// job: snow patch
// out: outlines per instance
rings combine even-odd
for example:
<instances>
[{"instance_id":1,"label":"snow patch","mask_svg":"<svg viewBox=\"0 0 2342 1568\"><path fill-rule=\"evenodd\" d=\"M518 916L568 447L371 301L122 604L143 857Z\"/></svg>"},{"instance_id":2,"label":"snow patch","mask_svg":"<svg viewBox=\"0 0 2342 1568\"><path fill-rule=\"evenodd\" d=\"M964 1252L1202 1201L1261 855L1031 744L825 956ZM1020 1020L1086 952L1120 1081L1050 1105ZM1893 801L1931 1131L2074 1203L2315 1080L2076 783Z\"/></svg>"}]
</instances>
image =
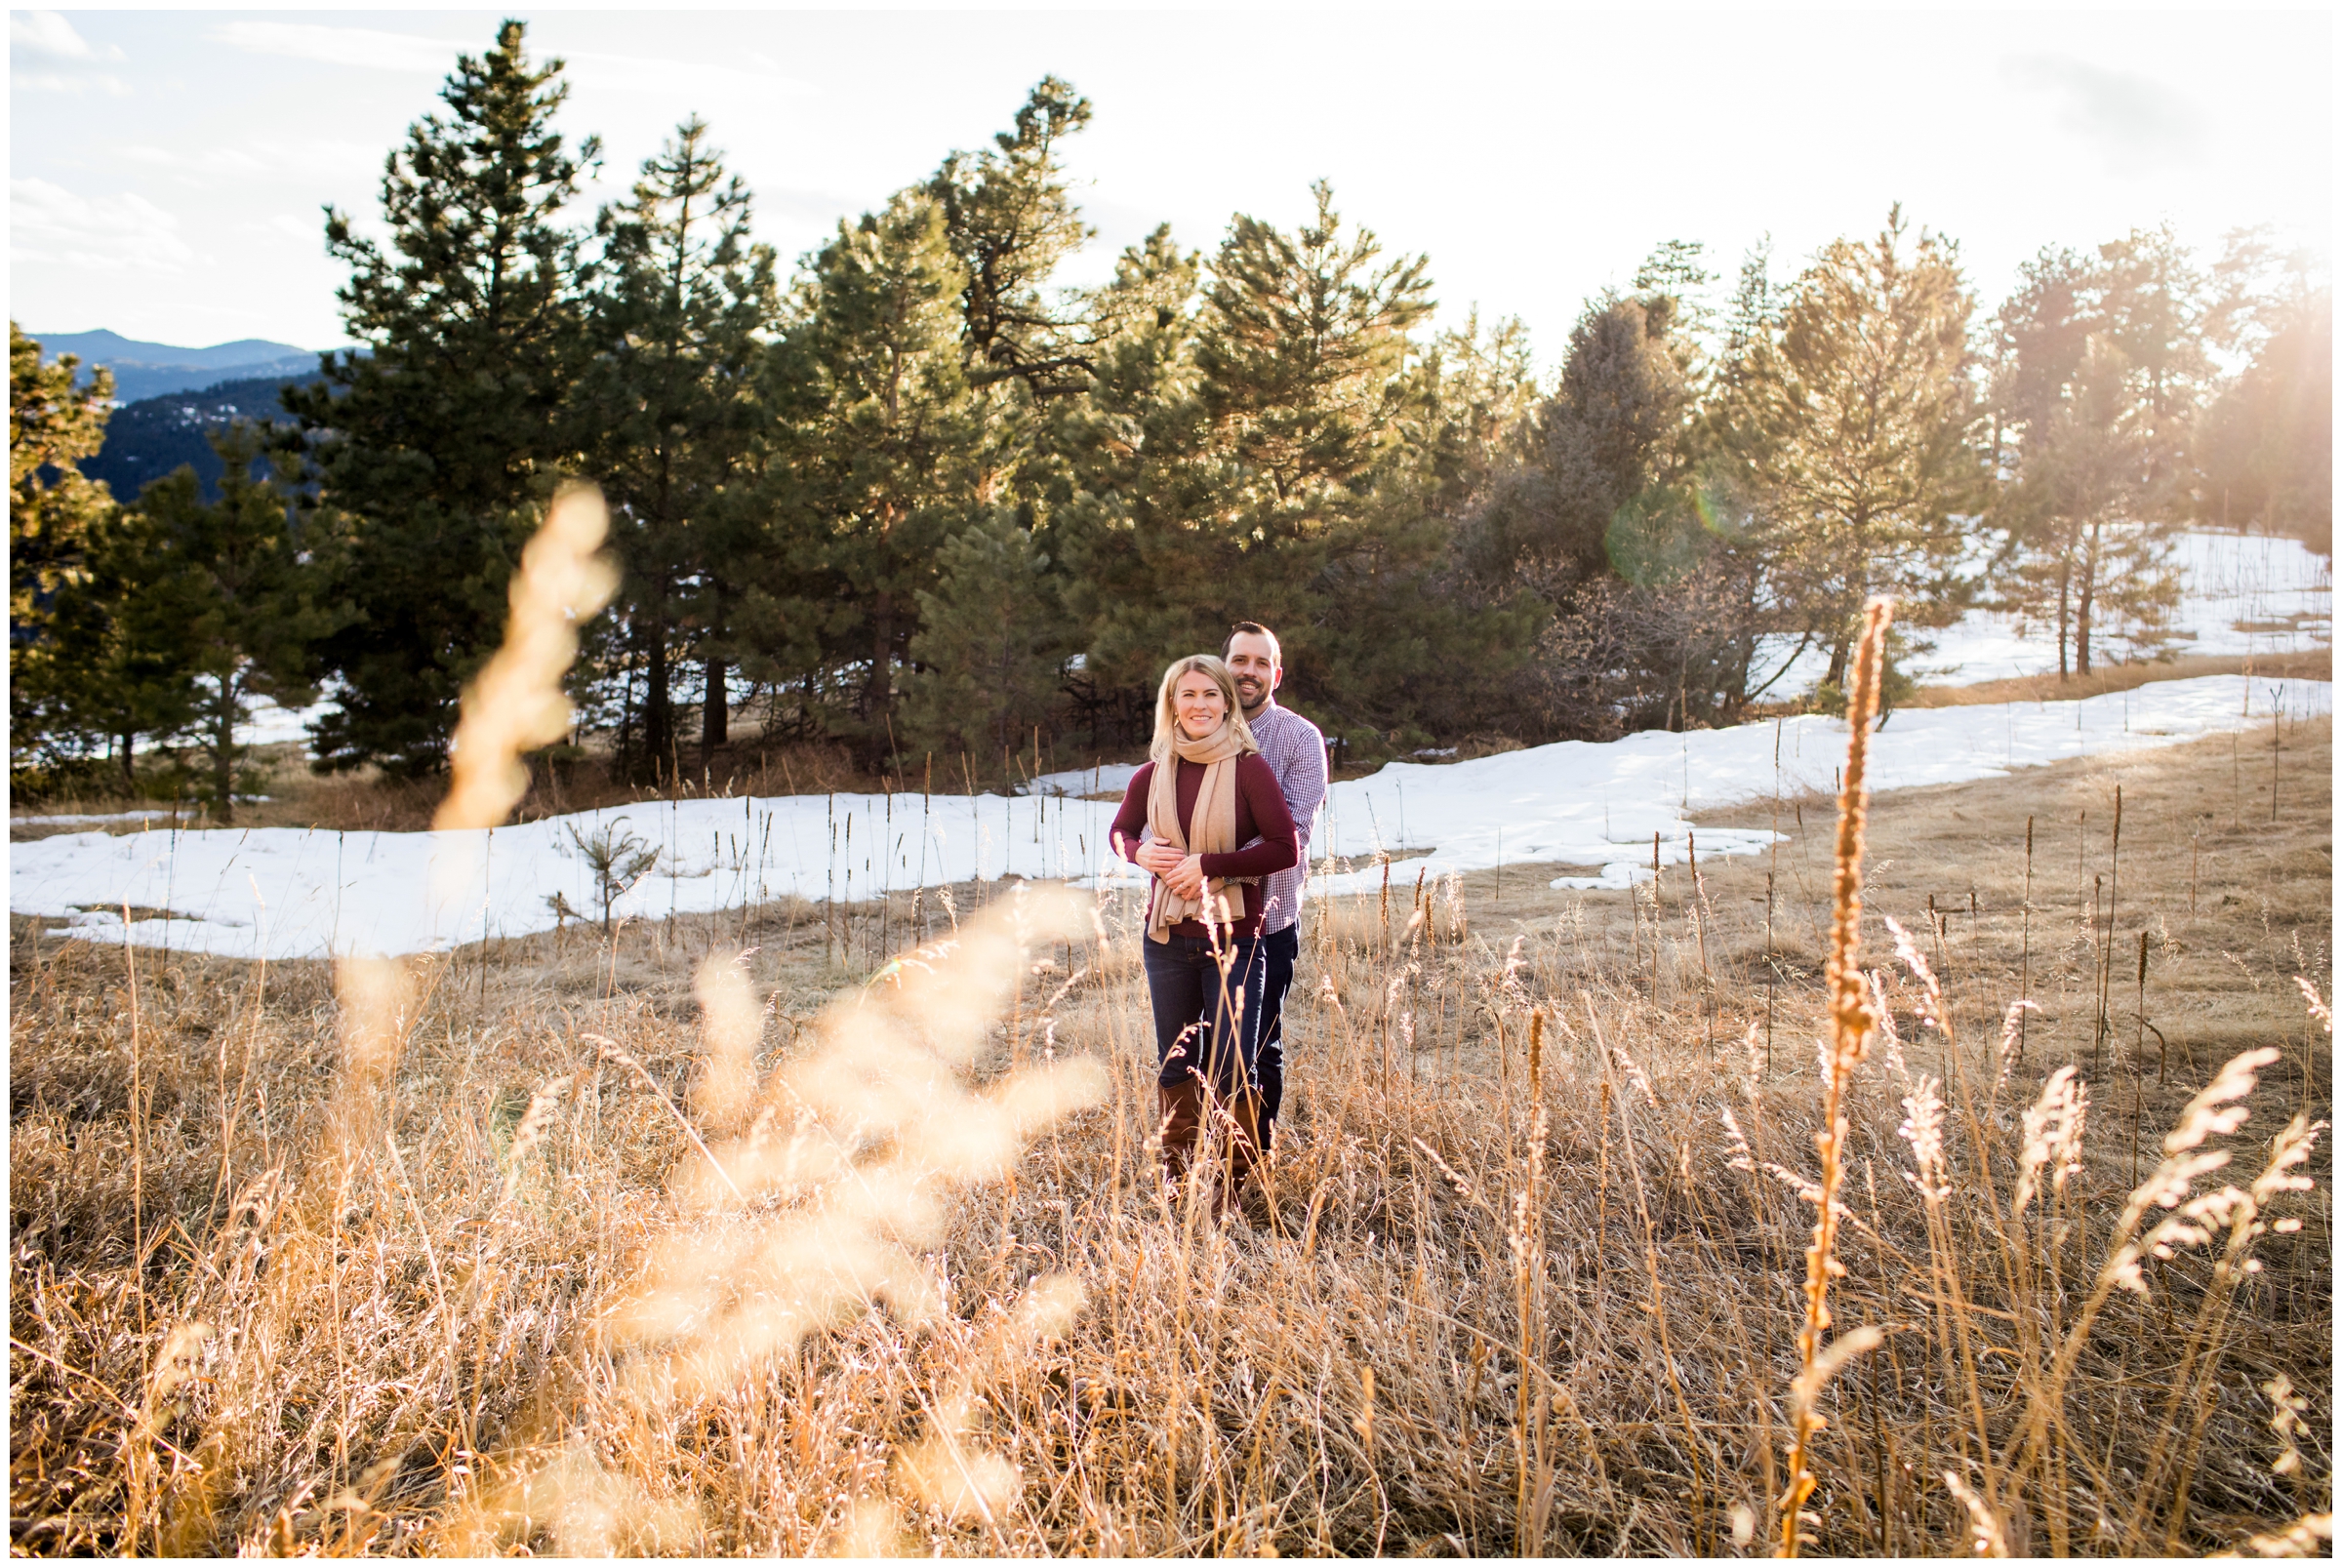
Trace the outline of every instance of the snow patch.
<instances>
[{"instance_id":1,"label":"snow patch","mask_svg":"<svg viewBox=\"0 0 2342 1568\"><path fill-rule=\"evenodd\" d=\"M2294 539L2192 531L2177 536L2173 555L2184 588L2163 652L2176 656L2249 657L2303 652L2332 645L2332 563ZM2058 667L2054 623L1988 610L1973 610L1943 630L1913 633L1934 643L1933 652L1911 659L1908 673L1923 682L1976 683L2050 673ZM2099 627L2092 640L2095 657L2114 663L2133 662L2156 652L2135 625L2118 623ZM1827 671L1827 652L1808 649L1767 692L1769 698L1788 698L1811 689ZM1768 672L1795 639L1767 638L1757 666Z\"/></svg>"},{"instance_id":2,"label":"snow patch","mask_svg":"<svg viewBox=\"0 0 2342 1568\"><path fill-rule=\"evenodd\" d=\"M417 952L552 928L551 899L599 914L594 879L571 832L631 834L660 851L659 866L616 901L613 913L632 920L715 911L787 896L821 902L1010 875L1115 889L1144 885L1137 868L1110 860L1105 837L1116 804L1043 793L1025 796L835 795L644 803L474 833L397 833L278 828L71 833L10 846L10 908L65 923L59 934L242 957ZM1401 874L1436 878L1518 863L1601 868L1558 877L1557 886L1621 888L1649 873L1654 834L1662 865L1701 856L1758 854L1770 833L1695 827L1692 815L1773 794L1834 789L1847 741L1843 721L1805 716L1716 731L1640 734L1607 744L1564 743L1450 764L1392 764L1369 778L1335 784L1314 835L1312 896L1372 892L1382 882L1375 853L1420 852ZM2075 756L2143 749L2332 710L2330 683L2218 676L2161 683L2080 701L1897 710L1873 744L1873 787L1882 790L1974 780ZM123 905L174 916L120 920Z\"/></svg>"}]
</instances>

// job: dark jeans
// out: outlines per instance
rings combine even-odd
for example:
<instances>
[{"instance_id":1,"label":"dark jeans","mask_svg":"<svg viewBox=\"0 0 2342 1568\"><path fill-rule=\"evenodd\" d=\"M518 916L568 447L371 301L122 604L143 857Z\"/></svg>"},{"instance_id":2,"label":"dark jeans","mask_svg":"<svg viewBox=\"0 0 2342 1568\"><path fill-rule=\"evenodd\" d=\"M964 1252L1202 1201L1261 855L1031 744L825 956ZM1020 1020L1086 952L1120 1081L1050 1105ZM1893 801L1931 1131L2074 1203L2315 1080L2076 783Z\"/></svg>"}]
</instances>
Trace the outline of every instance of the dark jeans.
<instances>
[{"instance_id":1,"label":"dark jeans","mask_svg":"<svg viewBox=\"0 0 2342 1568\"><path fill-rule=\"evenodd\" d=\"M1255 1073L1261 1096L1261 1141L1265 1148L1271 1143L1272 1127L1281 1103L1284 1081L1281 1024L1281 1012L1293 979L1299 948L1298 924L1261 937L1264 978L1258 1020Z\"/></svg>"},{"instance_id":2,"label":"dark jeans","mask_svg":"<svg viewBox=\"0 0 2342 1568\"><path fill-rule=\"evenodd\" d=\"M1172 934L1166 944L1141 939L1158 1047L1159 1084L1175 1088L1191 1075L1201 1077L1225 1100L1251 1085L1263 981L1259 942L1240 939L1225 949L1232 961L1225 977L1209 941Z\"/></svg>"}]
</instances>

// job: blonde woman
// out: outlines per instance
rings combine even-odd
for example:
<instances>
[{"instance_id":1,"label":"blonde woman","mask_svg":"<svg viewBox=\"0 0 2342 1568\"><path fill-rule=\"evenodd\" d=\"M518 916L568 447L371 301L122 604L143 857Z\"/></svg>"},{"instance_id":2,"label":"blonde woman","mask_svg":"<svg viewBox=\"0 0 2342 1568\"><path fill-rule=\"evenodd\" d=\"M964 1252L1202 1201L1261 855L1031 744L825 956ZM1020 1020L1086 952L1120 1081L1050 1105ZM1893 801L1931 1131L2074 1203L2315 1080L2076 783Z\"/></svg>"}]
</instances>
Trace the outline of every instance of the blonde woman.
<instances>
[{"instance_id":1,"label":"blonde woman","mask_svg":"<svg viewBox=\"0 0 2342 1568\"><path fill-rule=\"evenodd\" d=\"M1116 853L1151 872L1144 956L1158 1048L1158 1080L1164 1166L1174 1184L1185 1176L1203 1130L1209 1092L1233 1125L1225 1184L1214 1197L1215 1212L1223 1212L1241 1186L1257 1153L1254 1061L1264 968L1259 942L1265 906L1259 887L1242 884L1295 864L1298 835L1281 790L1241 714L1233 676L1221 658L1196 654L1174 662L1160 681L1151 760L1134 775L1110 832Z\"/></svg>"}]
</instances>

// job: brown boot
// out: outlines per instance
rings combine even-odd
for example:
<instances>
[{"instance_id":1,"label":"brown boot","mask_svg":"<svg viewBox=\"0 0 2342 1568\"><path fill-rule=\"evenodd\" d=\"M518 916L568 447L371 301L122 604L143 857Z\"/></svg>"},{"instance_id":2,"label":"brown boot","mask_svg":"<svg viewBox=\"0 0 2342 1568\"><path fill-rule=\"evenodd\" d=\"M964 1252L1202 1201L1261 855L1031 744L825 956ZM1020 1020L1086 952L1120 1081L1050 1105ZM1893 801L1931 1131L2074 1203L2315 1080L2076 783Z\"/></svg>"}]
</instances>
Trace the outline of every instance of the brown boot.
<instances>
[{"instance_id":1,"label":"brown boot","mask_svg":"<svg viewBox=\"0 0 2342 1568\"><path fill-rule=\"evenodd\" d=\"M1239 1203L1245 1183L1260 1159L1259 1096L1247 1091L1223 1104L1227 1122L1228 1146L1222 1183L1215 1196L1215 1219L1223 1218Z\"/></svg>"},{"instance_id":2,"label":"brown boot","mask_svg":"<svg viewBox=\"0 0 2342 1568\"><path fill-rule=\"evenodd\" d=\"M1203 1103L1200 1085L1190 1077L1175 1087L1158 1087L1160 1148L1165 1179L1176 1188L1186 1178L1201 1135L1203 1123Z\"/></svg>"}]
</instances>

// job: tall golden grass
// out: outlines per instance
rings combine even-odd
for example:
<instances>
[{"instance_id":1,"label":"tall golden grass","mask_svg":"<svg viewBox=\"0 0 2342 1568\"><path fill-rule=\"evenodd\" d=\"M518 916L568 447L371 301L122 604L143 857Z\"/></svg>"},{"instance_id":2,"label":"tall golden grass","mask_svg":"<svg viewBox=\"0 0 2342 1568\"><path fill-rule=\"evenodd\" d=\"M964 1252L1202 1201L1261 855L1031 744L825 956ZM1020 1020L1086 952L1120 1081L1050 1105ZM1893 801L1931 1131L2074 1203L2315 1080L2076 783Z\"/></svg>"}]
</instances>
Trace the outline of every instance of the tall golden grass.
<instances>
[{"instance_id":1,"label":"tall golden grass","mask_svg":"<svg viewBox=\"0 0 2342 1568\"><path fill-rule=\"evenodd\" d=\"M568 969L561 945L455 987L448 957L330 974L53 945L12 979L12 1541L30 1552L1365 1553L2306 1551L2330 1539L2330 1230L2308 1050L2283 1130L2257 1145L2246 1125L2293 1056L2246 1048L2153 1123L2160 1156L2134 1181L2126 1135L2150 1075L2119 1050L2103 1084L1960 1019L2015 1017L2009 997L1960 999L1920 939L1889 926L1897 968L1862 966L1862 725L1841 802L1823 985L1738 985L1714 907L1683 897L1664 963L1661 898L1636 905L1633 957L1590 940L1582 902L1498 945L1461 883L1316 909L1286 1025L1296 1083L1274 1163L1239 1220L1166 1205L1152 1174L1153 1093L1134 906L1030 888L999 895L859 977L827 970L811 923L765 922L768 951L742 951L723 917L638 938L676 983L620 985L619 938ZM2239 969L2327 1030L2321 954L2241 936ZM1765 1026L1819 1047L1765 1066Z\"/></svg>"}]
</instances>

